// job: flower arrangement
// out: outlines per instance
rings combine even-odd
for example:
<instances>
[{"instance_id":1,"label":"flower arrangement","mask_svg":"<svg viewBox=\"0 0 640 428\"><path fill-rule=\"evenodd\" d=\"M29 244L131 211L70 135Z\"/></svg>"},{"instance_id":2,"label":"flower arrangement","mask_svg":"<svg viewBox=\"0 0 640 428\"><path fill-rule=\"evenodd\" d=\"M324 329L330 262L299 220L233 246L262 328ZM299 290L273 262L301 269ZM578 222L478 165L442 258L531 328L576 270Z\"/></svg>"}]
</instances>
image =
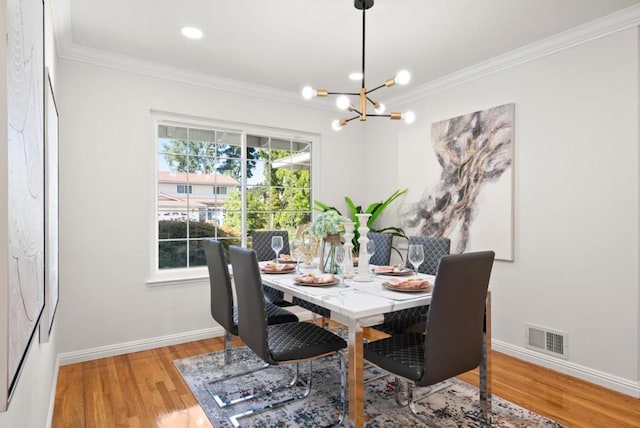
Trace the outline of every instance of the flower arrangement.
<instances>
[{"instance_id":1,"label":"flower arrangement","mask_svg":"<svg viewBox=\"0 0 640 428\"><path fill-rule=\"evenodd\" d=\"M323 242L321 249L321 254L320 259L323 272L333 273L337 273L339 268L336 259L336 251L337 247L340 243L340 235L345 231L344 226L344 222L349 220L332 210L328 210L317 216L310 230L312 234L322 238ZM324 248L328 245L328 249Z\"/></svg>"},{"instance_id":2,"label":"flower arrangement","mask_svg":"<svg viewBox=\"0 0 640 428\"><path fill-rule=\"evenodd\" d=\"M338 235L344 232L344 223L347 219L333 210L328 210L317 216L311 228L311 233L320 237L325 237L329 235Z\"/></svg>"},{"instance_id":3,"label":"flower arrangement","mask_svg":"<svg viewBox=\"0 0 640 428\"><path fill-rule=\"evenodd\" d=\"M399 238L408 239L403 229L399 227L390 226L392 227L377 228L373 225L379 217L393 201L408 192L408 188L404 188L396 191L384 201L374 202L364 209L359 204L357 207L350 197L345 198L351 219L354 223L354 235L352 240L355 254L359 253L359 232L360 222L356 214L361 213L367 213L371 214L367 222L367 226L371 232L388 233ZM316 200L314 202L316 206L314 209L324 212L333 211L340 213L336 208ZM402 253L395 247L392 248L402 260Z\"/></svg>"}]
</instances>

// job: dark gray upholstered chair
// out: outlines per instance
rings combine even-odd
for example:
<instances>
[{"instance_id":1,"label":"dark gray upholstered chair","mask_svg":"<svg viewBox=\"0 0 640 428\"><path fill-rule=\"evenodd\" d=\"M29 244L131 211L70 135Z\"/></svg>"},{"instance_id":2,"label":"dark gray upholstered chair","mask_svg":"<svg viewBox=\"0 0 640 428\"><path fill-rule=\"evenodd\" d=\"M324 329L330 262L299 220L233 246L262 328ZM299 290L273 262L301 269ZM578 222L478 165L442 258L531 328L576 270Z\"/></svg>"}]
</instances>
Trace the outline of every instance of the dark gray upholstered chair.
<instances>
[{"instance_id":1,"label":"dark gray upholstered chair","mask_svg":"<svg viewBox=\"0 0 640 428\"><path fill-rule=\"evenodd\" d=\"M369 240L375 241L375 252L371 258L369 263L373 265L385 265L383 266L389 265L390 261L392 246L393 235L386 233L368 232L367 236Z\"/></svg>"},{"instance_id":2,"label":"dark gray upholstered chair","mask_svg":"<svg viewBox=\"0 0 640 428\"><path fill-rule=\"evenodd\" d=\"M227 261L224 255L224 247L219 241L211 239L204 239L203 244L209 273L210 289L210 307L212 318L225 329L225 363L231 363L232 335L238 336L238 315L237 308L234 304L233 294ZM289 311L270 303L266 303L267 323L272 324L294 322L298 322L298 317ZM225 407L224 401L214 392L211 393L221 407Z\"/></svg>"},{"instance_id":3,"label":"dark gray upholstered chair","mask_svg":"<svg viewBox=\"0 0 640 428\"><path fill-rule=\"evenodd\" d=\"M343 421L346 405L346 371L344 358L339 351L348 345L343 339L327 330L310 323L299 322L271 325L267 325L264 297L256 253L252 250L230 245L230 257L233 269L239 308L239 322L238 326L239 336L248 347L267 363L273 365L296 363L296 373L298 373L298 362L308 361L310 371L306 391L302 396L289 398L276 404L272 403L263 408L253 409L230 418L235 427L240 418L278 407L287 403L304 398L309 395L311 386L311 360L334 354L339 354L341 379L341 415L336 425Z\"/></svg>"},{"instance_id":4,"label":"dark gray upholstered chair","mask_svg":"<svg viewBox=\"0 0 640 428\"><path fill-rule=\"evenodd\" d=\"M269 230L267 231L255 231L251 232L251 247L256 253L258 261L266 261L275 259L275 253L271 246L272 236L281 236L283 239L283 247L279 254L290 254L289 238L287 230Z\"/></svg>"},{"instance_id":5,"label":"dark gray upholstered chair","mask_svg":"<svg viewBox=\"0 0 640 428\"><path fill-rule=\"evenodd\" d=\"M255 231L251 232L251 248L255 251L259 261L267 261L275 259L275 253L271 246L272 236L283 236L283 247L279 254L290 254L290 247L288 233L286 230L269 230L267 231ZM266 300L279 306L289 306L293 304L284 299L284 293L267 286L263 286Z\"/></svg>"},{"instance_id":6,"label":"dark gray upholstered chair","mask_svg":"<svg viewBox=\"0 0 640 428\"><path fill-rule=\"evenodd\" d=\"M418 272L431 275L435 275L441 258L450 252L450 238L436 238L417 236L409 236L408 245L417 244L422 244L424 251L424 262L418 267ZM383 323L373 327L390 334L397 334L414 325L425 321L427 316L428 306L422 306L393 312L385 314ZM407 267L413 269L413 267L407 259Z\"/></svg>"},{"instance_id":7,"label":"dark gray upholstered chair","mask_svg":"<svg viewBox=\"0 0 640 428\"><path fill-rule=\"evenodd\" d=\"M411 332L364 344L364 358L396 376L396 400L400 405L408 404L400 400L399 393L401 378L409 380L408 402L412 412L418 416L413 398L413 386L430 386L478 367L482 359L485 303L494 257L493 251L444 256L439 264L425 330L415 333ZM439 426L431 421L426 421L429 426Z\"/></svg>"},{"instance_id":8,"label":"dark gray upholstered chair","mask_svg":"<svg viewBox=\"0 0 640 428\"><path fill-rule=\"evenodd\" d=\"M209 273L211 314L214 320L218 322L226 331L226 344L225 349L229 349L231 345L231 335L238 335L238 319L237 308L234 304L233 299L233 291L227 262L224 252L223 246L219 241L211 239L204 239L203 244ZM297 322L299 317L287 310L272 304L266 304L267 320L268 324L274 324L292 322Z\"/></svg>"},{"instance_id":9,"label":"dark gray upholstered chair","mask_svg":"<svg viewBox=\"0 0 640 428\"><path fill-rule=\"evenodd\" d=\"M410 236L407 245L422 244L424 251L424 261L418 268L418 272L431 275L435 275L436 274L441 257L450 253L450 238L437 238L421 236ZM413 269L413 266L407 258L406 262L406 266Z\"/></svg>"}]
</instances>

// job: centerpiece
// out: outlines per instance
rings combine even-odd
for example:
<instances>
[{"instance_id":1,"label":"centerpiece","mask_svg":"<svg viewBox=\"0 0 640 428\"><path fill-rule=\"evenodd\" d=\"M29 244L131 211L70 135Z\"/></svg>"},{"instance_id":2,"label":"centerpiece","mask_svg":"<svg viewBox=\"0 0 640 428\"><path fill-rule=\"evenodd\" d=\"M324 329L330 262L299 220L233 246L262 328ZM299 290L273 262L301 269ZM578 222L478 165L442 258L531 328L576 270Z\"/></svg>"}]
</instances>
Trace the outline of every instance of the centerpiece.
<instances>
[{"instance_id":1,"label":"centerpiece","mask_svg":"<svg viewBox=\"0 0 640 428\"><path fill-rule=\"evenodd\" d=\"M341 235L344 231L344 222L348 220L333 210L329 210L324 212L317 216L311 228L311 233L322 239L320 261L321 271L334 274L338 273L339 266L336 262L336 250L341 242Z\"/></svg>"}]
</instances>

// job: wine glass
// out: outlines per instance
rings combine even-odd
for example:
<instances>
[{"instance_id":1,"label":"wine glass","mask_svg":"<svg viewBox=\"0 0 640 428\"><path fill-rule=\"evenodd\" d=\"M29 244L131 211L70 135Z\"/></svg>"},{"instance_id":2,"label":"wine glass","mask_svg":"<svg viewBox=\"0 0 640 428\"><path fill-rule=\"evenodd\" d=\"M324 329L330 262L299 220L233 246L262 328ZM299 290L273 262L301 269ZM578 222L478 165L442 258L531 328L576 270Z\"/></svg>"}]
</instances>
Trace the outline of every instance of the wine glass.
<instances>
[{"instance_id":1,"label":"wine glass","mask_svg":"<svg viewBox=\"0 0 640 428\"><path fill-rule=\"evenodd\" d=\"M344 264L346 256L345 250L343 246L339 246L335 248L335 261L337 265L339 274L340 281L337 287L347 287L344 281Z\"/></svg>"},{"instance_id":2,"label":"wine glass","mask_svg":"<svg viewBox=\"0 0 640 428\"><path fill-rule=\"evenodd\" d=\"M301 274L300 267L300 261L305 254L305 245L303 241L299 240L294 240L291 245L292 253L296 261L296 270L298 274Z\"/></svg>"},{"instance_id":3,"label":"wine glass","mask_svg":"<svg viewBox=\"0 0 640 428\"><path fill-rule=\"evenodd\" d=\"M410 244L408 250L408 258L411 263L414 267L415 273L417 277L418 271L418 267L423 263L424 259L424 250L422 244Z\"/></svg>"},{"instance_id":4,"label":"wine glass","mask_svg":"<svg viewBox=\"0 0 640 428\"><path fill-rule=\"evenodd\" d=\"M273 236L271 242L271 247L275 253L276 257L276 265L279 261L279 253L283 248L283 237L281 236Z\"/></svg>"},{"instance_id":5,"label":"wine glass","mask_svg":"<svg viewBox=\"0 0 640 428\"><path fill-rule=\"evenodd\" d=\"M349 254L349 253L345 251L342 274L344 285L344 287L349 287L346 281L355 277L356 275L356 270L353 265L353 254Z\"/></svg>"}]
</instances>

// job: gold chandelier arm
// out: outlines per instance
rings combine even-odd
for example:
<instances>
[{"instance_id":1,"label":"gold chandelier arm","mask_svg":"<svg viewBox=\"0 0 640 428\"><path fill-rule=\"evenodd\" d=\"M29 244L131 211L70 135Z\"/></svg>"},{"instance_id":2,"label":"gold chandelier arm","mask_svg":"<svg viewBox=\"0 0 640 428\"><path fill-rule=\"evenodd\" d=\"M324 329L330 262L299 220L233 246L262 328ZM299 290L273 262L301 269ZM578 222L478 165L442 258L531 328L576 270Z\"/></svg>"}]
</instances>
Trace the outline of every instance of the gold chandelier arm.
<instances>
[{"instance_id":1,"label":"gold chandelier arm","mask_svg":"<svg viewBox=\"0 0 640 428\"><path fill-rule=\"evenodd\" d=\"M381 84L383 85L380 85L374 88L367 91L367 94L371 93L375 91L384 87L388 87L387 86L386 84Z\"/></svg>"},{"instance_id":2,"label":"gold chandelier arm","mask_svg":"<svg viewBox=\"0 0 640 428\"><path fill-rule=\"evenodd\" d=\"M373 105L373 107L377 109L378 108L380 104L379 102L372 99L367 96L367 100Z\"/></svg>"}]
</instances>

